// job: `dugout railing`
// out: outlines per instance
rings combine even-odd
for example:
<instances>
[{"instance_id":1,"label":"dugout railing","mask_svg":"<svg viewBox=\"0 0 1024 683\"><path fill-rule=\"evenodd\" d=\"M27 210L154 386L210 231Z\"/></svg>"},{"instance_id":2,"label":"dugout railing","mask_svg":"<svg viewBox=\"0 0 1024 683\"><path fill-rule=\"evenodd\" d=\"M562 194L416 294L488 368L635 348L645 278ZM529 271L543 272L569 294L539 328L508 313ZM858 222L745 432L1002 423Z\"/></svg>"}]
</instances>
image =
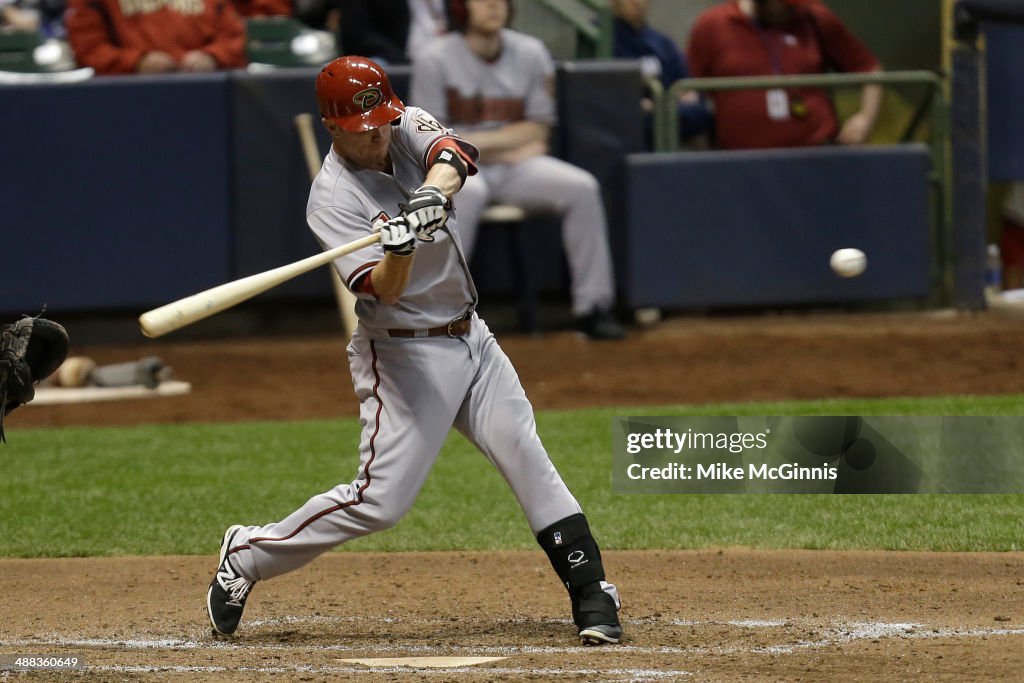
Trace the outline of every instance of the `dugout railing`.
<instances>
[{"instance_id":1,"label":"dugout railing","mask_svg":"<svg viewBox=\"0 0 1024 683\"><path fill-rule=\"evenodd\" d=\"M933 195L931 273L933 305L949 303L952 284L949 279L953 269L953 254L950 248L954 238L952 183L952 166L950 162L950 106L943 93L944 78L939 74L929 71L885 71L870 73L829 73L825 74L682 79L660 92L652 90L654 101L654 147L657 152L682 152L676 104L681 94L691 90L705 93L730 90L812 87L831 89L857 88L870 84L878 84L884 87L917 86L924 88L924 95L914 109L899 138L899 143L908 143L914 140L924 122L928 122L927 143L930 151L931 167L928 179Z\"/></svg>"}]
</instances>

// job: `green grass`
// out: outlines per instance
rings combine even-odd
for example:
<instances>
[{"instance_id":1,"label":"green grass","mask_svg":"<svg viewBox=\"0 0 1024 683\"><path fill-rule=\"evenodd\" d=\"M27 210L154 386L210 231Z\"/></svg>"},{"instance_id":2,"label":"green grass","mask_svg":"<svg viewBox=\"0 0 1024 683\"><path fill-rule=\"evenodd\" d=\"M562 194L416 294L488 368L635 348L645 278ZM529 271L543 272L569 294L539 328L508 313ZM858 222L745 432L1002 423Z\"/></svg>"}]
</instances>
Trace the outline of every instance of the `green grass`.
<instances>
[{"instance_id":1,"label":"green grass","mask_svg":"<svg viewBox=\"0 0 1024 683\"><path fill-rule=\"evenodd\" d=\"M6 473L0 485L0 557L214 553L223 529L231 523L263 524L283 517L315 494L352 479L357 471L357 420L266 423L18 430L0 450ZM1024 395L1017 396L828 401L624 408L539 413L538 429L559 470L586 510L601 544L607 548L675 548L718 547L970 550L1020 550L1024 545L1024 495L801 496L797 495L613 495L610 490L610 419L617 415L1022 415ZM452 434L414 508L395 529L351 542L349 550L420 550L536 548L525 519L502 479L466 441Z\"/></svg>"}]
</instances>

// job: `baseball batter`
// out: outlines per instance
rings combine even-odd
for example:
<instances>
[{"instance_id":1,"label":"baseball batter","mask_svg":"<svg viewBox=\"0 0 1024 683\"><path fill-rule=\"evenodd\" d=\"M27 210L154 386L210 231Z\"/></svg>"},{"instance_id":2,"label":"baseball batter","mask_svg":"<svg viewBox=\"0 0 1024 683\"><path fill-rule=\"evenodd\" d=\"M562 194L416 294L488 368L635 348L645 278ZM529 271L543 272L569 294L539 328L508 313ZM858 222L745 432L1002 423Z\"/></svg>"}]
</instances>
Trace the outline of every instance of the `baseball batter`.
<instances>
[{"instance_id":1,"label":"baseball batter","mask_svg":"<svg viewBox=\"0 0 1024 683\"><path fill-rule=\"evenodd\" d=\"M443 127L425 110L402 105L380 66L363 57L343 57L328 64L317 77L316 92L323 123L334 142L311 188L306 220L326 250L379 230L381 243L338 259L334 265L356 297L359 323L347 350L361 419L360 463L354 480L315 496L283 520L264 526L231 526L223 536L218 567L208 592L208 611L215 633L234 634L253 584L301 567L322 553L348 540L393 526L410 509L453 425L478 447L510 485L540 543L568 592L579 637L585 644L618 643L621 637L616 586L606 582L600 552L580 507L553 466L537 434L532 409L514 369L476 310L477 298L451 207L451 198L476 169L477 149Z\"/></svg>"},{"instance_id":2,"label":"baseball batter","mask_svg":"<svg viewBox=\"0 0 1024 683\"><path fill-rule=\"evenodd\" d=\"M436 115L444 124L453 126L481 151L480 173L468 181L455 200L465 252L471 257L480 218L490 201L512 204L534 212L556 214L562 218L562 238L572 278L572 305L578 328L593 340L620 340L626 333L611 312L615 302L615 285L607 232L607 222L599 183L591 173L547 154L550 129L556 117L553 94L554 64L544 44L537 38L505 28L509 18L510 0L450 0L450 13L454 30L431 43L415 58L411 84L411 101Z\"/></svg>"}]
</instances>

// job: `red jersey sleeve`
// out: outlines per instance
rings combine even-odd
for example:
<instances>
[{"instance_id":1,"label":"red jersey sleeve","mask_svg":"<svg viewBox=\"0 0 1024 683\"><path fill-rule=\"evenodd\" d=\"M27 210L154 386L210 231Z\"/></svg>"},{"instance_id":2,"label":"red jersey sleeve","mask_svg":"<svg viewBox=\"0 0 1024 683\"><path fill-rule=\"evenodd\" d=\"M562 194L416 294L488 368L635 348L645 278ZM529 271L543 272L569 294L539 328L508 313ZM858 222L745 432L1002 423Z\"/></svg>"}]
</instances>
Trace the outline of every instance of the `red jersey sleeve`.
<instances>
[{"instance_id":1,"label":"red jersey sleeve","mask_svg":"<svg viewBox=\"0 0 1024 683\"><path fill-rule=\"evenodd\" d=\"M461 146L461 141L451 137L441 137L429 150L427 156L427 166L428 168L434 164L441 151L445 149L451 149L461 157L466 164L468 176L475 175L478 171L473 155Z\"/></svg>"}]
</instances>

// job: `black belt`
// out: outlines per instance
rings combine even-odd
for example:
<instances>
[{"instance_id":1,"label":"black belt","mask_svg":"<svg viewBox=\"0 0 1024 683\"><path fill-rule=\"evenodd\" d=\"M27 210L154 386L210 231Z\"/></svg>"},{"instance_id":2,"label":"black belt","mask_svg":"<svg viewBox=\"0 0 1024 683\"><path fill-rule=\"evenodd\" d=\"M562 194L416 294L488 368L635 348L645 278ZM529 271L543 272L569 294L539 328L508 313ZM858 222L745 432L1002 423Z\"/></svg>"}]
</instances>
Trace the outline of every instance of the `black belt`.
<instances>
[{"instance_id":1,"label":"black belt","mask_svg":"<svg viewBox=\"0 0 1024 683\"><path fill-rule=\"evenodd\" d=\"M445 325L422 330L406 329L387 329L389 337L402 338L416 338L446 336L454 338L464 336L470 332L472 319L456 319Z\"/></svg>"}]
</instances>

